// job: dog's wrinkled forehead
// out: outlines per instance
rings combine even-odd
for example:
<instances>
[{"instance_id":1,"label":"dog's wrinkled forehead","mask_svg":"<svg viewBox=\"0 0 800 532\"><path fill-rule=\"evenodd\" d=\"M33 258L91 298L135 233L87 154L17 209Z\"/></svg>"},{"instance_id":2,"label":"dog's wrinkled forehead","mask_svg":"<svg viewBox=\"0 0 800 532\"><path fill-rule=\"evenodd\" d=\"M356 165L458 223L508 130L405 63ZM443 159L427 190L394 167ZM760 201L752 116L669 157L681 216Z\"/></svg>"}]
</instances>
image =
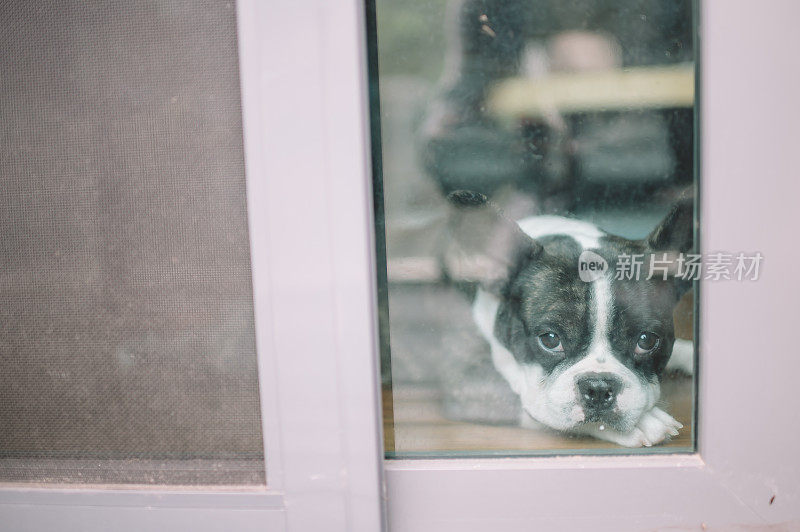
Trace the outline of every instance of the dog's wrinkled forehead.
<instances>
[{"instance_id":1,"label":"dog's wrinkled forehead","mask_svg":"<svg viewBox=\"0 0 800 532\"><path fill-rule=\"evenodd\" d=\"M565 235L552 235L538 239L546 252L538 260L533 261L521 270L510 286L510 297L519 299L519 310L523 319L534 321L548 318L555 319L561 318L572 321L585 315L589 309L588 303L590 284L580 281L577 266L582 247L572 238Z\"/></svg>"},{"instance_id":2,"label":"dog's wrinkled forehead","mask_svg":"<svg viewBox=\"0 0 800 532\"><path fill-rule=\"evenodd\" d=\"M658 258L658 254L653 255L641 243L616 237L601 238L602 246L597 252L608 261L615 317L626 315L630 317L626 322L644 326L651 322L663 321L665 315L670 316L677 300L678 283L674 278L663 279L663 275L654 271L651 276L649 261L651 257ZM637 260L641 262L638 270L630 272L630 265L624 266L625 275L617 275L622 260Z\"/></svg>"},{"instance_id":3,"label":"dog's wrinkled forehead","mask_svg":"<svg viewBox=\"0 0 800 532\"><path fill-rule=\"evenodd\" d=\"M538 239L544 249L544 253L521 269L510 284L508 298L522 323L525 336L535 336L548 332L555 332L567 343L574 352L587 349L592 336L594 313L591 307L591 285L580 280L577 266L582 247L571 237L564 235L549 235Z\"/></svg>"},{"instance_id":4,"label":"dog's wrinkled forehead","mask_svg":"<svg viewBox=\"0 0 800 532\"><path fill-rule=\"evenodd\" d=\"M626 351L633 338L643 331L653 331L662 336L670 336L672 324L671 314L675 299L675 293L671 282L656 278L646 279L646 268L642 269L643 275L637 280L614 279L619 256L644 254L644 248L635 242L612 237L599 239L597 247L591 250L607 260L608 268L599 282L608 283L608 297L600 304L594 283L581 280L579 273L579 258L584 249L573 237L565 235L550 235L537 238L546 252L522 268L510 284L508 296L515 306L528 335L535 335L551 331L557 333L575 357L588 349L600 325L609 339L609 347L616 351Z\"/></svg>"}]
</instances>

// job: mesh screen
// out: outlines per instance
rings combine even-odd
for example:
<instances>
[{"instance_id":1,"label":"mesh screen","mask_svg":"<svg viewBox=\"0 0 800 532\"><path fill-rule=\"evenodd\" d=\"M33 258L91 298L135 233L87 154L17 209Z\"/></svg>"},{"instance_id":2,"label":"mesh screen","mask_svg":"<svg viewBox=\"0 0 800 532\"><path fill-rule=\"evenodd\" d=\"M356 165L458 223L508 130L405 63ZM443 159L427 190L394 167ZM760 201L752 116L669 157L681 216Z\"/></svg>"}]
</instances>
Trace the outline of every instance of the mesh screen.
<instances>
[{"instance_id":1,"label":"mesh screen","mask_svg":"<svg viewBox=\"0 0 800 532\"><path fill-rule=\"evenodd\" d=\"M113 2L59 1L54 2L0 2L0 404L0 481L214 484L265 484L257 381L234 4L230 2L127 1Z\"/></svg>"}]
</instances>

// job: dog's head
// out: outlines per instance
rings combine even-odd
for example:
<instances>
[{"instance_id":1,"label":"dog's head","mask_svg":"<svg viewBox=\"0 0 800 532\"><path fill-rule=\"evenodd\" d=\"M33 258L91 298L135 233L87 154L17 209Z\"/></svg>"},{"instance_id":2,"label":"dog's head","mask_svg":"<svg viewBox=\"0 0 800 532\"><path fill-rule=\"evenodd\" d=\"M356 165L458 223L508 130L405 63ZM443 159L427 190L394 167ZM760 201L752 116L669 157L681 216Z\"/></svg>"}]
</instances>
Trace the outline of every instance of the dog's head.
<instances>
[{"instance_id":1,"label":"dog's head","mask_svg":"<svg viewBox=\"0 0 800 532\"><path fill-rule=\"evenodd\" d=\"M688 284L675 278L672 265L648 279L648 268L651 257L661 266L664 252L686 252L692 248L693 216L691 199L677 203L663 222L645 240L629 240L605 234L592 225L579 221L553 217L529 218L518 223L508 220L481 194L457 191L449 196L454 208L451 224L456 254L449 253L449 266L458 277L478 282L480 287L476 307L476 320L484 313L482 331L492 345L495 364L518 395L526 412L540 422L560 430L574 430L593 423L627 433L654 406L660 395L660 379L673 349L673 309ZM617 264L637 255L643 263L638 279L616 274L626 269Z\"/></svg>"}]
</instances>

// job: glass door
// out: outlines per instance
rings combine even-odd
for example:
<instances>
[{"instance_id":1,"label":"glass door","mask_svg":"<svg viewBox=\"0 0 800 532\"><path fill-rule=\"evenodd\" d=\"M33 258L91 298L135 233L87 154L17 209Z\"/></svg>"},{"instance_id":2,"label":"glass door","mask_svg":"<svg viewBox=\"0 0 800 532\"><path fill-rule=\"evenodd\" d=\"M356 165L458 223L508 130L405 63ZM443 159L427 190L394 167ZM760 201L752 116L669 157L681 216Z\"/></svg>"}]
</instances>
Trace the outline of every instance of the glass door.
<instances>
[{"instance_id":1,"label":"glass door","mask_svg":"<svg viewBox=\"0 0 800 532\"><path fill-rule=\"evenodd\" d=\"M373 151L379 193L376 212L380 272L386 469L391 530L729 530L750 526L795 527L798 474L795 440L792 378L799 370L791 332L796 290L790 280L798 249L786 243L796 189L791 145L797 134L794 4L780 1L755 12L747 3L708 0L694 7L687 2L375 2L366 7L371 16L372 133L382 147ZM656 403L638 411L632 399L637 383L658 386Z\"/></svg>"}]
</instances>

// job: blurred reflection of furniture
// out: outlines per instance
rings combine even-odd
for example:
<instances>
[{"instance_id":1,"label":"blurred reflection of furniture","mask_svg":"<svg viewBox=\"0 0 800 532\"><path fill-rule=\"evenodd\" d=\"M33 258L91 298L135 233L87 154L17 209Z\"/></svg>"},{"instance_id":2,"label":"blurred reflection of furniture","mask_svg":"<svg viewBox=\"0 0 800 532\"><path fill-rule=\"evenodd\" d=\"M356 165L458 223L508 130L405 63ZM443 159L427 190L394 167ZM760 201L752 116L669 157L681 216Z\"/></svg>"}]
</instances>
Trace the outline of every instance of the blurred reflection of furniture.
<instances>
[{"instance_id":1,"label":"blurred reflection of furniture","mask_svg":"<svg viewBox=\"0 0 800 532\"><path fill-rule=\"evenodd\" d=\"M693 125L693 65L692 10L690 1L606 0L561 2L557 0L465 0L451 3L449 29L441 93L430 103L421 132L421 158L429 176L447 193L456 189L475 189L490 196L510 188L535 200L535 212L572 213L587 206L629 202L635 192L653 193L689 183L692 179Z\"/></svg>"},{"instance_id":2,"label":"blurred reflection of furniture","mask_svg":"<svg viewBox=\"0 0 800 532\"><path fill-rule=\"evenodd\" d=\"M571 170L573 184L619 184L684 183L692 180L692 127L694 96L694 63L683 63L597 71L554 73L540 79L518 77L505 79L495 84L487 98L487 113L510 129L520 128L533 147L544 144L544 149L560 149L545 139L552 134L554 117L561 121L569 142L561 148Z\"/></svg>"},{"instance_id":3,"label":"blurred reflection of furniture","mask_svg":"<svg viewBox=\"0 0 800 532\"><path fill-rule=\"evenodd\" d=\"M579 199L577 189L586 185L613 187L682 186L693 179L693 137L694 63L676 64L577 72L559 72L536 78L519 76L498 80L488 91L484 109L485 121L460 125L429 139L425 147L426 167L445 192L460 188L473 188L491 195L506 185L537 195L541 205L550 195L567 192L570 198L564 210L570 211L575 203L591 201L591 196Z\"/></svg>"}]
</instances>

